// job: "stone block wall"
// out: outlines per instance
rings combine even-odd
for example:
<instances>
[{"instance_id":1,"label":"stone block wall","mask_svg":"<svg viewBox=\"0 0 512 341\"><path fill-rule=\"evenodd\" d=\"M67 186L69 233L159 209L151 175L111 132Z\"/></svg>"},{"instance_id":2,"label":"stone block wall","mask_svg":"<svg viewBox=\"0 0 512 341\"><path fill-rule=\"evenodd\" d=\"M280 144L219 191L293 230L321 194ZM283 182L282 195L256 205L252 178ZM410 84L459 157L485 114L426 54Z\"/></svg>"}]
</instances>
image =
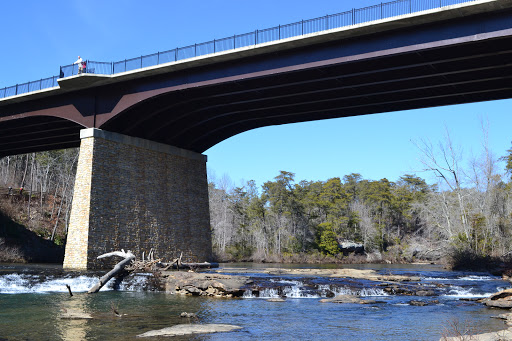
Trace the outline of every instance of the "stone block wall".
<instances>
[{"instance_id":1,"label":"stone block wall","mask_svg":"<svg viewBox=\"0 0 512 341\"><path fill-rule=\"evenodd\" d=\"M97 129L87 129L82 131L82 138L64 264L64 268L81 269L108 268L120 259L97 260L96 257L104 253L122 249L131 251L139 258L153 249L155 257L169 261L183 253L183 261L190 262L212 261L211 237L206 170L206 159L204 155L149 141L107 132Z\"/></svg>"}]
</instances>

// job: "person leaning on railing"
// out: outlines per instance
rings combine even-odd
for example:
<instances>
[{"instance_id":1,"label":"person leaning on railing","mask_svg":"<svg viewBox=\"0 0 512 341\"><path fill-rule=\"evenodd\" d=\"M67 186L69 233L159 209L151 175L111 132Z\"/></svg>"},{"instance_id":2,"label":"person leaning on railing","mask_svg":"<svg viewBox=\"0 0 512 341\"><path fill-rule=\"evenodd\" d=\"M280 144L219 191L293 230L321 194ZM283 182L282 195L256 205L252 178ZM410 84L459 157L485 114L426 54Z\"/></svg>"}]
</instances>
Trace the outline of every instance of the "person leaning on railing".
<instances>
[{"instance_id":1,"label":"person leaning on railing","mask_svg":"<svg viewBox=\"0 0 512 341\"><path fill-rule=\"evenodd\" d=\"M72 64L78 64L78 74L81 74L83 72L84 66L85 63L84 63L82 58L79 55L77 61L76 61Z\"/></svg>"}]
</instances>

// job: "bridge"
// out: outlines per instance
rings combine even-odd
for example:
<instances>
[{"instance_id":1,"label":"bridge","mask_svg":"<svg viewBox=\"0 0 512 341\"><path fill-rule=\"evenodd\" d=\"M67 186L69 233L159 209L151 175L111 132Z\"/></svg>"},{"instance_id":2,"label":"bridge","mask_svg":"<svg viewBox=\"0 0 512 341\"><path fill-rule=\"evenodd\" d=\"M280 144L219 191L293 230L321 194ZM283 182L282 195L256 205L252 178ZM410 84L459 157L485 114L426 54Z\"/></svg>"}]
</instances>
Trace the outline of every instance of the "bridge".
<instances>
[{"instance_id":1,"label":"bridge","mask_svg":"<svg viewBox=\"0 0 512 341\"><path fill-rule=\"evenodd\" d=\"M206 166L206 157L201 153L222 140L251 129L271 125L508 98L512 97L511 74L512 0L447 1L431 0L401 0L393 2L223 39L116 63L88 62L95 72L76 75L73 66L61 67L64 78L53 77L51 86L44 88L41 81L20 86L5 88L0 103L0 156L81 146L64 266L79 269L105 266L95 257L107 250L123 248L139 253L152 247L158 257L173 258L182 252L188 261L204 261L211 257Z\"/></svg>"}]
</instances>

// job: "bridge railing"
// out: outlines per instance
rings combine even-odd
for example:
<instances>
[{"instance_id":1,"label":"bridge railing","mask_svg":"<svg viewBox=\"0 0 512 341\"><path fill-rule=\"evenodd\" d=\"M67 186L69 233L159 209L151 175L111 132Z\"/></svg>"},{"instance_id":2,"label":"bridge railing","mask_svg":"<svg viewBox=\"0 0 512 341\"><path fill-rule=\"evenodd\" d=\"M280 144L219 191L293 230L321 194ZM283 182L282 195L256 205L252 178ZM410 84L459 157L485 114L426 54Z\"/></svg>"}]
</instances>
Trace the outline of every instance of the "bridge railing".
<instances>
[{"instance_id":1,"label":"bridge railing","mask_svg":"<svg viewBox=\"0 0 512 341\"><path fill-rule=\"evenodd\" d=\"M101 62L85 60L85 67L82 71L82 73L88 73L107 74L112 74L112 63L108 62ZM78 64L69 64L71 65L60 66L60 78L70 77L79 74L79 69Z\"/></svg>"},{"instance_id":2,"label":"bridge railing","mask_svg":"<svg viewBox=\"0 0 512 341\"><path fill-rule=\"evenodd\" d=\"M110 75L158 65L231 50L243 47L261 44L333 29L399 16L461 3L472 2L478 0L397 0L316 18L241 34L183 47L179 47L174 49L110 63L104 62L86 61L87 65L84 73L90 73ZM72 64L60 67L60 75L0 89L0 98L7 97L51 87L58 86L56 79L68 77L78 74L78 64Z\"/></svg>"},{"instance_id":3,"label":"bridge railing","mask_svg":"<svg viewBox=\"0 0 512 341\"><path fill-rule=\"evenodd\" d=\"M0 98L11 97L9 96L14 96L25 93L32 92L44 89L58 86L57 80L60 76L55 76L33 81L31 81L26 83L18 84L0 89Z\"/></svg>"}]
</instances>

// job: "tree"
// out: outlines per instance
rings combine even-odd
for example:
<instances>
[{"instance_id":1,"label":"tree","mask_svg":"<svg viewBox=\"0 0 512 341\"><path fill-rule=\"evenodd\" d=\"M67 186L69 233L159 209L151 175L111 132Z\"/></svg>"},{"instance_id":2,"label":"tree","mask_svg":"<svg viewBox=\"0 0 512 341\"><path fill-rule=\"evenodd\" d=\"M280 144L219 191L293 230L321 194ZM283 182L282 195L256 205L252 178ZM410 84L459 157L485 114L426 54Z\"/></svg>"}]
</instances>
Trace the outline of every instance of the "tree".
<instances>
[{"instance_id":1,"label":"tree","mask_svg":"<svg viewBox=\"0 0 512 341\"><path fill-rule=\"evenodd\" d=\"M319 241L318 246L322 253L329 255L334 255L332 256L338 255L340 251L336 236L331 223L326 222L321 224L318 226L319 232Z\"/></svg>"},{"instance_id":2,"label":"tree","mask_svg":"<svg viewBox=\"0 0 512 341\"><path fill-rule=\"evenodd\" d=\"M507 150L507 155L502 157L501 160L504 161L505 161L505 169L506 173L510 176L510 180L512 181L512 148L511 148Z\"/></svg>"}]
</instances>

